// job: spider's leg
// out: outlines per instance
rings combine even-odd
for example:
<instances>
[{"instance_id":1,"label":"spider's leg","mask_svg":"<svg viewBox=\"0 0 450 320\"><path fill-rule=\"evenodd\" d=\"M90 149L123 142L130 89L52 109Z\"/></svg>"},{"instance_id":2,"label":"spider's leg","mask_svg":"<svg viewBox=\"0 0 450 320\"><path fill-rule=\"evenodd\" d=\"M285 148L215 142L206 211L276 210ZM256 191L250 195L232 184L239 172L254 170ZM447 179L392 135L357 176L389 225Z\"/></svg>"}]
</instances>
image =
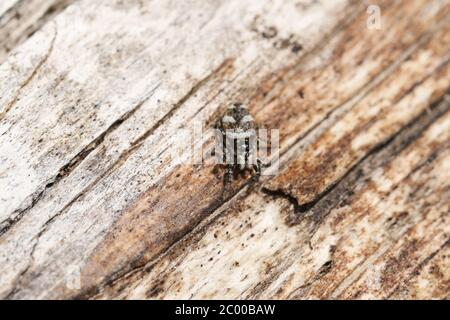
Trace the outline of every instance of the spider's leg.
<instances>
[{"instance_id":1,"label":"spider's leg","mask_svg":"<svg viewBox=\"0 0 450 320\"><path fill-rule=\"evenodd\" d=\"M230 186L233 179L234 170L232 165L228 164L226 167L224 177L224 186L222 194L222 198L223 198L228 194L230 190Z\"/></svg>"},{"instance_id":2,"label":"spider's leg","mask_svg":"<svg viewBox=\"0 0 450 320\"><path fill-rule=\"evenodd\" d=\"M254 164L253 167L255 174L252 178L252 180L257 181L258 181L261 175L261 169L262 163L258 158L257 160L257 164Z\"/></svg>"},{"instance_id":3,"label":"spider's leg","mask_svg":"<svg viewBox=\"0 0 450 320\"><path fill-rule=\"evenodd\" d=\"M232 165L228 165L226 166L225 177L225 184L230 184L232 182L233 178L233 167Z\"/></svg>"}]
</instances>

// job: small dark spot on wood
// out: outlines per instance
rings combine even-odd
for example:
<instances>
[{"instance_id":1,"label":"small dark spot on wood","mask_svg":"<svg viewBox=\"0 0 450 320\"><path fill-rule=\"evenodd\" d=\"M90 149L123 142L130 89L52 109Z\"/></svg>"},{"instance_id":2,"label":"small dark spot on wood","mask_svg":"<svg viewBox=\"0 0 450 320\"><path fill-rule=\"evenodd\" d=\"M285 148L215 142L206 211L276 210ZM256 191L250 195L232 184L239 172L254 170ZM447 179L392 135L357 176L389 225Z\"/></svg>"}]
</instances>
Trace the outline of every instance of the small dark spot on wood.
<instances>
[{"instance_id":1,"label":"small dark spot on wood","mask_svg":"<svg viewBox=\"0 0 450 320\"><path fill-rule=\"evenodd\" d=\"M275 41L273 45L275 48L279 49L283 49L288 48L290 44L289 41L290 40L285 39L281 39L276 41Z\"/></svg>"},{"instance_id":2,"label":"small dark spot on wood","mask_svg":"<svg viewBox=\"0 0 450 320\"><path fill-rule=\"evenodd\" d=\"M332 261L330 260L326 262L320 267L320 268L317 275L322 276L326 274L331 270L332 266Z\"/></svg>"},{"instance_id":3,"label":"small dark spot on wood","mask_svg":"<svg viewBox=\"0 0 450 320\"><path fill-rule=\"evenodd\" d=\"M296 42L294 42L291 50L293 53L297 53L301 51L303 49L302 45Z\"/></svg>"},{"instance_id":4,"label":"small dark spot on wood","mask_svg":"<svg viewBox=\"0 0 450 320\"><path fill-rule=\"evenodd\" d=\"M278 32L276 28L272 26L271 26L262 32L262 36L267 39L269 39L274 38L277 34Z\"/></svg>"}]
</instances>

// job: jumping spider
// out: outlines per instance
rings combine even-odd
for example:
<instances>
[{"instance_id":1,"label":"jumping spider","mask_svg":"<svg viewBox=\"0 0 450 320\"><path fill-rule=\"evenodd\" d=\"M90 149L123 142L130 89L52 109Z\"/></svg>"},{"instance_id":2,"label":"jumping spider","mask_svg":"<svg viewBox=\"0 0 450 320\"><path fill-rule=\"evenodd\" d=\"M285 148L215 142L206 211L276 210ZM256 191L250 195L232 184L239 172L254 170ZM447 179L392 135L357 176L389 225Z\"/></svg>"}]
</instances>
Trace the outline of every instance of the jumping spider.
<instances>
[{"instance_id":1,"label":"jumping spider","mask_svg":"<svg viewBox=\"0 0 450 320\"><path fill-rule=\"evenodd\" d=\"M220 160L225 166L224 185L226 190L236 174L243 174L247 171L251 171L255 180L259 178L261 171L262 162L257 157L257 153L259 142L256 132L256 126L253 118L248 111L247 107L241 103L236 103L226 109L224 116L215 124L218 135L218 148Z\"/></svg>"}]
</instances>

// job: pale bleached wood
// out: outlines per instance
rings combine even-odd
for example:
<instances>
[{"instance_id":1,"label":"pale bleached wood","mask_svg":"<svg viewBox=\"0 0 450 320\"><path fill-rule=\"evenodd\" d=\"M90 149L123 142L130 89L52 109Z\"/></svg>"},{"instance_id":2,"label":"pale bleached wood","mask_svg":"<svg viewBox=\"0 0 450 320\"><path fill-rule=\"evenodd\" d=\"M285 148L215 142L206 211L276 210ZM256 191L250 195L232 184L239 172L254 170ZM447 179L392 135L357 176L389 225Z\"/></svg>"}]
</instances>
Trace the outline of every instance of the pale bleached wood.
<instances>
[{"instance_id":1,"label":"pale bleached wood","mask_svg":"<svg viewBox=\"0 0 450 320\"><path fill-rule=\"evenodd\" d=\"M151 1L77 1L11 54L0 68L0 159L0 187L3 192L0 198L0 296L11 298L129 297L146 298L191 297L310 297L387 297L403 279L412 278L411 269L448 239L448 223L438 224L433 221L445 208L446 175L433 179L433 173L444 169L449 160L444 150L430 163L431 173L419 170L411 183L400 184L391 197L404 197L409 187L422 183L441 192L445 200L426 206L426 220L418 221L417 197L412 199L411 220L402 221L392 238L377 213L383 209L388 217L396 217L397 211L366 200L358 227L363 236L358 243L349 241L354 231L346 226L354 218L349 211L341 222L336 210L324 215L319 204L305 214L313 217L303 221L290 212L290 205L317 204L358 163L412 122L423 136L416 146L399 153L391 152L391 162L407 160L399 181L421 161L445 144L448 115L433 103L442 99L449 88L448 1L381 1L384 29L367 31L365 5L358 1L313 2L243 1ZM188 128L197 120L209 126L229 102L240 100L247 102L259 123L270 128L280 128L283 173L249 188L245 187L229 202L221 198L222 183L209 166L176 165L171 151L181 145L181 137L173 134L181 125ZM412 266L398 266L398 277L387 280L380 292L371 287L358 292L370 270L384 265L376 258L387 251L394 257L409 247L404 230L426 227L434 232L417 236L422 250L411 250ZM300 191L298 184L305 180L304 163L310 163L311 188ZM433 116L429 129L421 127L416 118L429 110ZM66 285L74 268L81 273L79 289ZM383 198L383 191L368 191L353 196ZM233 187L234 194L247 183L237 180ZM373 237L384 243L381 249L374 249ZM368 218L373 218L376 226L366 231ZM438 287L443 278L437 277L429 286ZM331 166L325 154L332 153L335 166ZM277 31L273 37L266 32L273 26ZM380 178L368 172L365 179ZM409 210L411 203L398 205ZM365 187L362 177L356 185Z\"/></svg>"},{"instance_id":2,"label":"pale bleached wood","mask_svg":"<svg viewBox=\"0 0 450 320\"><path fill-rule=\"evenodd\" d=\"M15 3L16 4L19 1L17 0L5 0L0 3L0 15L5 15L3 14L9 10L7 9L11 9Z\"/></svg>"},{"instance_id":3,"label":"pale bleached wood","mask_svg":"<svg viewBox=\"0 0 450 320\"><path fill-rule=\"evenodd\" d=\"M44 24L62 11L66 7L76 0L2 0L0 4L0 64L6 59L8 53L37 30L39 30Z\"/></svg>"}]
</instances>

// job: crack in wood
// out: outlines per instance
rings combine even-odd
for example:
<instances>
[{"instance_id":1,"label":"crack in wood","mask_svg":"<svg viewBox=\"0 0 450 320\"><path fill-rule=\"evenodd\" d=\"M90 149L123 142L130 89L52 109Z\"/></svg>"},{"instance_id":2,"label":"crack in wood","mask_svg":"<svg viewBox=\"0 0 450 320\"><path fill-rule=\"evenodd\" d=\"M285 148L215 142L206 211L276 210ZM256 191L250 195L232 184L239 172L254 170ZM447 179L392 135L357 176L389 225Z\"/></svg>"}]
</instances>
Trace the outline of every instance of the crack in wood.
<instances>
[{"instance_id":1,"label":"crack in wood","mask_svg":"<svg viewBox=\"0 0 450 320\"><path fill-rule=\"evenodd\" d=\"M348 275L335 285L335 289L330 294L327 298L336 299L347 288L351 286L359 280L363 276L368 264L367 262L374 257L377 259L390 248L395 244L395 241L391 241L389 245L384 244L383 248L378 247L377 251L381 251L381 253L373 254L357 264L353 269L349 275ZM307 295L307 289L314 285L315 282L321 278L314 276L311 280L295 289L288 295L288 299L301 297ZM406 180L408 179L413 172L417 172L418 168L422 168L424 165L429 164L431 159L436 159L438 153L444 151L441 149L432 154L426 159L413 168L410 173L399 182L399 184ZM418 265L414 270L422 268L420 266L424 264L440 251L439 249ZM398 186L398 184L391 187L394 191ZM447 246L450 239L440 248ZM342 283L347 281L346 286L342 287ZM409 278L411 278L416 271L413 271ZM353 277L354 273L358 273L356 277ZM401 234L406 234L409 232L407 231ZM350 283L346 280L351 279Z\"/></svg>"},{"instance_id":2,"label":"crack in wood","mask_svg":"<svg viewBox=\"0 0 450 320\"><path fill-rule=\"evenodd\" d=\"M450 110L450 104L449 95L445 94L428 108L413 119L394 134L378 144L371 149L338 180L332 184L313 201L299 205L297 198L282 190L272 190L264 187L262 191L271 196L280 197L289 201L293 206L295 215L298 219L305 216L311 217L318 223L335 207L342 201L341 196L348 194L343 190L351 190L353 185L355 185L361 176L363 171L369 171L381 166L419 138L422 133L436 120ZM329 201L330 194L332 199L336 195L339 197ZM371 169L364 169L368 164ZM383 156L378 155L383 151Z\"/></svg>"}]
</instances>

